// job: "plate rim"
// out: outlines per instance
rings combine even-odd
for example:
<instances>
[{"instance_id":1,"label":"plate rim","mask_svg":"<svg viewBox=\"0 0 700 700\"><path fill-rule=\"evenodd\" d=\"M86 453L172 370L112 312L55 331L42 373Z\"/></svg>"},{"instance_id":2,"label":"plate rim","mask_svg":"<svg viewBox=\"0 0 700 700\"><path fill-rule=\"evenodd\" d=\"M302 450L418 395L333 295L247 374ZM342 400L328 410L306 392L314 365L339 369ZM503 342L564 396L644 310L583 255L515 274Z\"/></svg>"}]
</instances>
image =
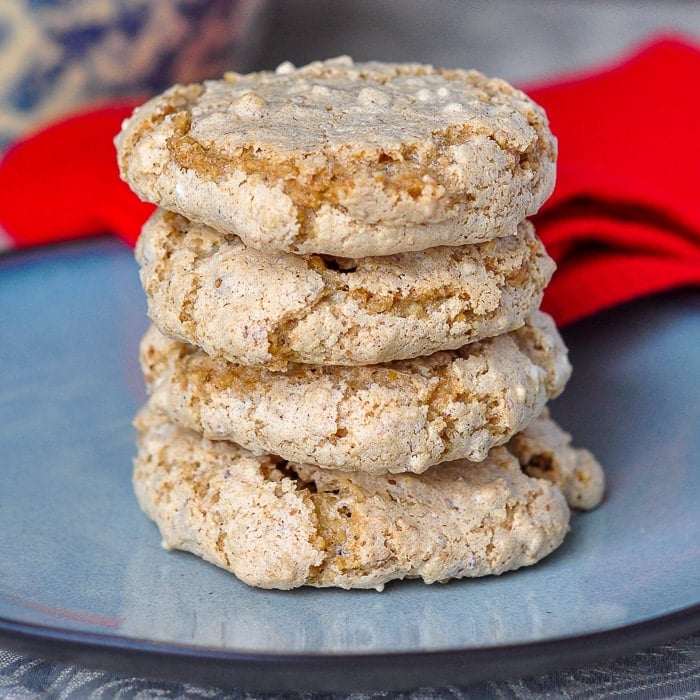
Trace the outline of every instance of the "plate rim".
<instances>
[{"instance_id":1,"label":"plate rim","mask_svg":"<svg viewBox=\"0 0 700 700\"><path fill-rule=\"evenodd\" d=\"M628 654L700 631L700 603L637 622L579 635L552 637L535 641L487 646L418 651L339 653L272 653L180 644L14 621L0 615L0 644L21 654L37 656L66 663L76 663L104 671L170 682L185 682L263 692L297 691L350 692L367 692L383 690L405 691L422 687L442 687L536 675L570 667L585 665Z\"/></svg>"}]
</instances>

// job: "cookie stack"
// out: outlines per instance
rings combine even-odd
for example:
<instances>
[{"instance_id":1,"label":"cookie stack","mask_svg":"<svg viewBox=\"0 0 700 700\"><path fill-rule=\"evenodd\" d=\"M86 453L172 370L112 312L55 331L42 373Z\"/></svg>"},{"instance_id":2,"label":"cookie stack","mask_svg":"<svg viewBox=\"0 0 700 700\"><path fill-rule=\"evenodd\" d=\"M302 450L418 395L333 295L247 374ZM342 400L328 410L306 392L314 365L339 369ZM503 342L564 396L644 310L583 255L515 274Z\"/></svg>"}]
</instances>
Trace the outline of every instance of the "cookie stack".
<instances>
[{"instance_id":1,"label":"cookie stack","mask_svg":"<svg viewBox=\"0 0 700 700\"><path fill-rule=\"evenodd\" d=\"M389 580L410 577L430 582L500 573L538 561L561 543L569 527L569 507L591 508L602 498L603 472L588 451L571 448L569 438L547 415L546 403L562 391L571 372L566 349L551 319L537 309L554 267L528 220L553 190L556 146L541 108L505 82L471 71L450 71L417 64L356 63L345 57L298 67L283 63L277 70L174 87L137 109L117 137L120 172L139 196L160 206L144 227L136 251L152 324L141 343L141 362L150 398L135 420L140 437L133 482L142 509L158 524L166 547L189 550L258 587L290 588L302 585L380 588Z\"/></svg>"}]
</instances>

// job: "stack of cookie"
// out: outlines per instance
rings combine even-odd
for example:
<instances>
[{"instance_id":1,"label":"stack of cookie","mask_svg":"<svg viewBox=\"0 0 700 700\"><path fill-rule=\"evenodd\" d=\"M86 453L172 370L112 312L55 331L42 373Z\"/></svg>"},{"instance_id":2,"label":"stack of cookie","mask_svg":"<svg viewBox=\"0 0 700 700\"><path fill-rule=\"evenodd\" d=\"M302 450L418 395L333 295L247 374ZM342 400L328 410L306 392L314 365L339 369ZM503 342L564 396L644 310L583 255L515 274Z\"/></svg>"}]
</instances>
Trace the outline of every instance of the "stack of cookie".
<instances>
[{"instance_id":1,"label":"stack of cookie","mask_svg":"<svg viewBox=\"0 0 700 700\"><path fill-rule=\"evenodd\" d=\"M191 551L258 587L290 588L301 585L380 588L389 580L415 576L429 582L499 573L536 562L560 545L569 527L569 507L592 508L601 498L604 477L589 452L575 449L546 412L546 403L562 391L571 372L565 347L551 319L537 309L554 267L526 217L536 212L553 188L556 146L541 108L508 84L473 71L448 71L417 64L356 63L341 57L299 68L284 63L278 70L174 87L137 109L116 139L122 176L140 197L161 206L143 228L136 251L152 324L141 344L141 361L150 398L135 420L140 438L133 483L142 509L159 525L165 546Z\"/></svg>"}]
</instances>

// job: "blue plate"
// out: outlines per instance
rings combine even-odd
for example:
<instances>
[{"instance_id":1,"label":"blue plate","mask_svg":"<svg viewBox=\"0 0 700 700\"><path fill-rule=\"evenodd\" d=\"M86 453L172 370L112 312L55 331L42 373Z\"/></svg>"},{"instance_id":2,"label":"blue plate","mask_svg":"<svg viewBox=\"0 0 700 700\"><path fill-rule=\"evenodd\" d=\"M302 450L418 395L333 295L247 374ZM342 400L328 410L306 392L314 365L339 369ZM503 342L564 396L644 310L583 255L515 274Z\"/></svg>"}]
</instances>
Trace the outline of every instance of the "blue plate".
<instances>
[{"instance_id":1,"label":"blue plate","mask_svg":"<svg viewBox=\"0 0 700 700\"><path fill-rule=\"evenodd\" d=\"M441 685L528 674L626 652L700 628L700 293L691 291L652 298L610 311L565 329L575 373L563 396L552 405L553 413L582 446L589 446L605 465L609 485L605 503L594 512L575 516L565 545L537 566L497 577L429 586L413 581L388 585L384 592L303 589L290 592L255 590L190 554L162 551L157 530L138 509L130 484L134 439L131 418L146 396L137 361L137 344L148 323L132 251L114 240L95 240L6 255L0 259L0 616L0 643L19 650L135 674L258 689L378 689Z\"/></svg>"}]
</instances>

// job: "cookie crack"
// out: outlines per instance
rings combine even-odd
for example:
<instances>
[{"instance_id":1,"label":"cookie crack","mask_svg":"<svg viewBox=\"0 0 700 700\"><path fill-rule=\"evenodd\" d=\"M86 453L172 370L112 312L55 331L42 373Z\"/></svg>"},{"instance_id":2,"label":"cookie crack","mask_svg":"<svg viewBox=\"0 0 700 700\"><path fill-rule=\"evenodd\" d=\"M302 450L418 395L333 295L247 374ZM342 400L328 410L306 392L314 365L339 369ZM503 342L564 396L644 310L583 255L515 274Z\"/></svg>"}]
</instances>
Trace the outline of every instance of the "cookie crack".
<instances>
[{"instance_id":1,"label":"cookie crack","mask_svg":"<svg viewBox=\"0 0 700 700\"><path fill-rule=\"evenodd\" d=\"M277 370L284 370L288 367L289 358L294 356L295 352L289 339L295 328L310 315L333 294L333 290L326 288L307 304L301 313L294 311L281 317L267 333L267 351L273 362L269 366Z\"/></svg>"},{"instance_id":2,"label":"cookie crack","mask_svg":"<svg viewBox=\"0 0 700 700\"><path fill-rule=\"evenodd\" d=\"M195 317L194 310L198 292L201 287L201 281L195 276L191 277L189 290L180 308L178 319L184 329L191 337L197 334L198 323Z\"/></svg>"},{"instance_id":3,"label":"cookie crack","mask_svg":"<svg viewBox=\"0 0 700 700\"><path fill-rule=\"evenodd\" d=\"M309 571L309 582L322 581L331 570L346 576L365 571L367 565L359 554L367 544L363 530L363 519L361 503L350 503L348 486L343 486L343 481L332 479L327 483L314 477L312 468L294 464L280 458L275 457L262 467L264 475L271 481L292 480L297 491L305 492L313 506L315 531L310 541L323 558L318 564L312 566ZM385 541L387 553L381 562L374 562L373 565L380 566L397 556ZM353 494L358 497L359 491Z\"/></svg>"}]
</instances>

